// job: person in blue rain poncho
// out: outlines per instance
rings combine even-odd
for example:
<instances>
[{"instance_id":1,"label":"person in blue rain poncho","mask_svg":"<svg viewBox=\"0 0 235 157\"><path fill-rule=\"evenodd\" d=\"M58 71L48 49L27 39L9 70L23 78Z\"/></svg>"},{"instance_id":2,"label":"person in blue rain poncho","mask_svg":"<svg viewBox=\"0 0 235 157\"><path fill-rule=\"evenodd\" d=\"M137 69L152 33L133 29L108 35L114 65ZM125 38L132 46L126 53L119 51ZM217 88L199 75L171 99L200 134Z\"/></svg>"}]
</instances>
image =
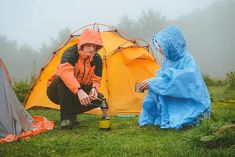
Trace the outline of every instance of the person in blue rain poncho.
<instances>
[{"instance_id":1,"label":"person in blue rain poncho","mask_svg":"<svg viewBox=\"0 0 235 157\"><path fill-rule=\"evenodd\" d=\"M157 72L156 77L146 80L141 82L140 89L148 89L148 93L143 102L142 110L139 117L139 126L150 125L157 125L161 128L170 128L179 129L185 126L192 126L196 124L206 117L210 117L210 99L207 88L203 79L200 72L199 68L187 49L185 40L181 31L178 27L173 25L174 26L169 26L158 33L153 37L153 43L156 49L164 56L164 60L159 71Z\"/></svg>"}]
</instances>

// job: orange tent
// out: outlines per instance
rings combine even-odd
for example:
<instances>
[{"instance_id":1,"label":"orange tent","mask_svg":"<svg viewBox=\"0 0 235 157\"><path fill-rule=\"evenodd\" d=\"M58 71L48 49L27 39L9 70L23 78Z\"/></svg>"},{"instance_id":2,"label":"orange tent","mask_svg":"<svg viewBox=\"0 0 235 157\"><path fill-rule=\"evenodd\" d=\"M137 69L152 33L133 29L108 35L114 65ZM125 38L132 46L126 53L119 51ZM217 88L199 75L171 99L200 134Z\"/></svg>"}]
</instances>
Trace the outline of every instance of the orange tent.
<instances>
[{"instance_id":1,"label":"orange tent","mask_svg":"<svg viewBox=\"0 0 235 157\"><path fill-rule=\"evenodd\" d=\"M142 100L146 93L142 94L138 93L135 93L135 89L134 89L136 81L141 81L148 78L153 77L160 66L153 57L150 52L150 47L147 43L142 40L131 40L124 38L122 33L117 29L110 26L99 24L92 24L83 27L72 33L58 48L53 54L48 63L42 68L38 77L34 85L29 92L25 102L25 108L27 109L36 106L46 107L51 108L58 109L61 107L53 103L49 100L46 94L47 81L52 74L55 70L59 63L63 53L67 48L77 43L79 36L79 32L83 29L87 27L93 27L93 29L98 29L103 42L104 47L97 52L102 56L103 62L103 72L101 86L101 91L105 96L109 105L109 115L128 114L139 114L141 109ZM95 109L88 112L92 114L98 114L102 112L98 109ZM145 43L144 47L141 43Z\"/></svg>"}]
</instances>

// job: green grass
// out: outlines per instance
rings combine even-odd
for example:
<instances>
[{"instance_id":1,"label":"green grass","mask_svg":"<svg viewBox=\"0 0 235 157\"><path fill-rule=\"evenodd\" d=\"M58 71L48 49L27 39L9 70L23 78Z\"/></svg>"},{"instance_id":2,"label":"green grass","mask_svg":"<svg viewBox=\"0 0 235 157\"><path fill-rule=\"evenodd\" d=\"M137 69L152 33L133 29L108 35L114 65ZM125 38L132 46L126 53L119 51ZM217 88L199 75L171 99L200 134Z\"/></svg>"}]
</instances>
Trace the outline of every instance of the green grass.
<instances>
[{"instance_id":1,"label":"green grass","mask_svg":"<svg viewBox=\"0 0 235 157\"><path fill-rule=\"evenodd\" d=\"M65 156L94 157L92 156L103 157L109 156L112 157L120 157L133 156L150 157L155 156L159 157L164 156L186 156L195 157L199 156L214 157L221 157L235 156L235 136L234 129L227 134L216 137L216 132L221 126L232 123L235 117L235 104L233 101L229 103L222 100L235 99L235 95L233 91L227 92L225 87L210 87L209 90L212 97L214 99L212 103L212 117L210 120L206 120L200 125L196 127L185 129L179 131L175 130L163 130L153 126L139 128L138 123L138 117L123 118L111 117L111 122L112 130L107 132L99 130L98 125L99 116L82 114L78 117L81 123L79 127L66 131L59 128L59 111L55 110L29 110L31 115L41 115L46 117L47 119L55 121L56 127L54 130L43 133L37 136L32 136L28 141L22 140L10 143L0 145L0 157L10 156L14 157L23 156L31 157L40 156L46 157L49 156L54 157ZM215 137L214 140L208 141L211 137Z\"/></svg>"},{"instance_id":2,"label":"green grass","mask_svg":"<svg viewBox=\"0 0 235 157\"><path fill-rule=\"evenodd\" d=\"M232 89L225 86L213 86L208 88L210 93L210 96L212 100L212 102L230 102L230 100L234 100L231 102L235 102L235 89Z\"/></svg>"}]
</instances>

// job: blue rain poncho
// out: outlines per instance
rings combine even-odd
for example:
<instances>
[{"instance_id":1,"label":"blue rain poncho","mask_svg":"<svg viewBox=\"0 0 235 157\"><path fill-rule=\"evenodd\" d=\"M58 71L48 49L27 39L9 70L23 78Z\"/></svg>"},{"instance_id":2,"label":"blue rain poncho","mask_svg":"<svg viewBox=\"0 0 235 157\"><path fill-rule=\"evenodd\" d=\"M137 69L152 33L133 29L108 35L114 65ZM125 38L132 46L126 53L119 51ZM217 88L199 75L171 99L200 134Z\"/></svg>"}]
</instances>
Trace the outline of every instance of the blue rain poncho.
<instances>
[{"instance_id":1,"label":"blue rain poncho","mask_svg":"<svg viewBox=\"0 0 235 157\"><path fill-rule=\"evenodd\" d=\"M165 57L160 69L157 73L155 77L150 79L149 82L148 95L144 98L143 103L142 110L139 117L139 126L148 125L157 125L161 128L173 128L178 129L184 126L191 126L196 124L205 117L209 117L210 113L210 99L207 88L196 63L193 58L189 53L186 47L186 43L182 33L176 26L169 26L161 31L153 37L153 43L157 49L161 47L164 53ZM159 45L158 47L157 42Z\"/></svg>"}]
</instances>

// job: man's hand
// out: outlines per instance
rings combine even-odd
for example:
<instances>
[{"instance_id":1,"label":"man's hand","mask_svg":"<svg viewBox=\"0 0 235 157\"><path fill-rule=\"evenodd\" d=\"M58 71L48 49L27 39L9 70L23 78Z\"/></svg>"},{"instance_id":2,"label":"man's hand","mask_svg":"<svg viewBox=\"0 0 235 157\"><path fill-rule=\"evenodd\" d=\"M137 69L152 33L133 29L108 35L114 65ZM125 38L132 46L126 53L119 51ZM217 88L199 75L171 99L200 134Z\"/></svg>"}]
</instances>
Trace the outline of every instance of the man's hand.
<instances>
[{"instance_id":1,"label":"man's hand","mask_svg":"<svg viewBox=\"0 0 235 157\"><path fill-rule=\"evenodd\" d=\"M145 79L147 80L142 81L139 86L140 89L143 90L147 90L149 85L148 80L149 82L149 79Z\"/></svg>"},{"instance_id":2,"label":"man's hand","mask_svg":"<svg viewBox=\"0 0 235 157\"><path fill-rule=\"evenodd\" d=\"M97 98L98 94L95 88L93 87L91 90L89 95L91 100L97 100L94 98Z\"/></svg>"},{"instance_id":3,"label":"man's hand","mask_svg":"<svg viewBox=\"0 0 235 157\"><path fill-rule=\"evenodd\" d=\"M90 97L86 94L88 93L86 93L81 89L80 88L77 92L78 97L80 101L81 105L87 105L91 103Z\"/></svg>"}]
</instances>

